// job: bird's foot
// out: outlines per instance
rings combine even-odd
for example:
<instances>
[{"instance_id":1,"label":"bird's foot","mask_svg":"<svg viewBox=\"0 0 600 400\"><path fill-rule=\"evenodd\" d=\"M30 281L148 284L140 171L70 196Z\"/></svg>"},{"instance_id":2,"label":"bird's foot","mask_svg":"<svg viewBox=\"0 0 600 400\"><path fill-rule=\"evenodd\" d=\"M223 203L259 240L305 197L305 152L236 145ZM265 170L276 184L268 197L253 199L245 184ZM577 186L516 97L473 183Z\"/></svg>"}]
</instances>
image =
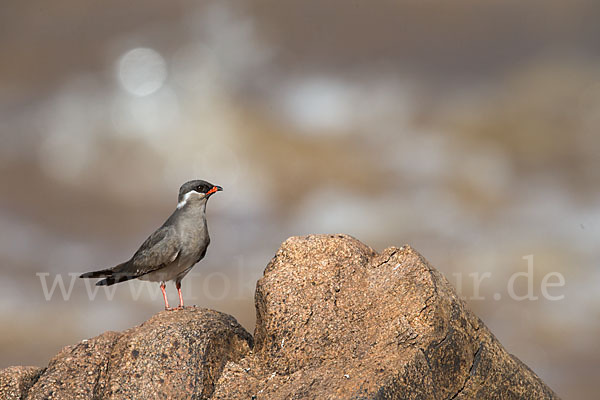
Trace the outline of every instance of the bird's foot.
<instances>
[{"instance_id":1,"label":"bird's foot","mask_svg":"<svg viewBox=\"0 0 600 400\"><path fill-rule=\"evenodd\" d=\"M165 311L172 311L188 309L192 309L198 307L195 305L191 305L193 306L185 306L169 307L165 307Z\"/></svg>"}]
</instances>

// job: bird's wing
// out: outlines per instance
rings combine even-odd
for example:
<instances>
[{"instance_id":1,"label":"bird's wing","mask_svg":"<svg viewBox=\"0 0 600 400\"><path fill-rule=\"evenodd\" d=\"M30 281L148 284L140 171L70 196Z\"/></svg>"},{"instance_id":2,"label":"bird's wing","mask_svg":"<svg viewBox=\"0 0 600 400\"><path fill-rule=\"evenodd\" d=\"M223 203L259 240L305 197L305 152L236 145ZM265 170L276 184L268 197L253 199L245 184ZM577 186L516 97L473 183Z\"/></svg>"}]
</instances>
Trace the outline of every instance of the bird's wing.
<instances>
[{"instance_id":1,"label":"bird's wing","mask_svg":"<svg viewBox=\"0 0 600 400\"><path fill-rule=\"evenodd\" d=\"M173 227L163 226L152 234L140 247L129 262L123 264L120 271L114 270L118 273L125 273L135 277L141 276L160 269L168 265L178 257L180 251L179 242L176 231Z\"/></svg>"}]
</instances>

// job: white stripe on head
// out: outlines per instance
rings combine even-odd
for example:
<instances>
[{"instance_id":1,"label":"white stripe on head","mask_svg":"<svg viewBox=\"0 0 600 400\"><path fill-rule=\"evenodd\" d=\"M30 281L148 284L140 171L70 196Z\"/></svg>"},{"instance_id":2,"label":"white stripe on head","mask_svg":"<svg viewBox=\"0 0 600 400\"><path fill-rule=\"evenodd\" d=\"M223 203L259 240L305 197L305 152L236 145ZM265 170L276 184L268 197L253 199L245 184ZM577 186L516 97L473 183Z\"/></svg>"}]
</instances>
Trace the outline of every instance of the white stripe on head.
<instances>
[{"instance_id":1,"label":"white stripe on head","mask_svg":"<svg viewBox=\"0 0 600 400\"><path fill-rule=\"evenodd\" d=\"M183 200L178 203L177 205L177 209L179 209L183 207L187 204L187 202L191 195L195 194L200 195L205 195L202 193L200 193L194 190L191 190L184 195Z\"/></svg>"}]
</instances>

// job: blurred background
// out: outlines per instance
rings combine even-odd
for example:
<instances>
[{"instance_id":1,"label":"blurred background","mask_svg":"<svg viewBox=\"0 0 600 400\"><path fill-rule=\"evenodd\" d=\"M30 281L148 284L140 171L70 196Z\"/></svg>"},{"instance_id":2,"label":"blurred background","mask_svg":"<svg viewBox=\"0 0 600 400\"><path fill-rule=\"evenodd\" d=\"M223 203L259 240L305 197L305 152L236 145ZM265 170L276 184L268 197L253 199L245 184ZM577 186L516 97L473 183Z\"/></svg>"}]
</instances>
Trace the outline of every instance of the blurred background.
<instances>
[{"instance_id":1,"label":"blurred background","mask_svg":"<svg viewBox=\"0 0 600 400\"><path fill-rule=\"evenodd\" d=\"M63 0L6 2L0 13L0 238L0 368L12 365L43 365L64 346L109 330L122 330L140 323L163 308L158 284L134 282L96 291L92 282L75 279L76 273L114 265L129 258L141 243L175 208L178 188L187 179L202 178L225 188L210 200L208 214L212 243L205 260L183 281L186 302L232 314L252 333L254 324L253 290L267 263L287 236L314 233L349 233L380 251L391 245L411 244L441 270L509 351L519 357L564 398L592 398L599 388L600 364L600 270L598 264L600 253L600 2L582 0L482 1L287 1L205 2L147 0L88 2ZM528 271L528 260L533 260L532 288L537 300L518 300L508 295L511 275ZM547 289L554 301L540 291L545 275L560 272L565 284ZM515 279L515 294L527 294L529 281ZM177 302L176 290L168 285L171 302ZM472 283L485 275L477 290Z\"/></svg>"}]
</instances>

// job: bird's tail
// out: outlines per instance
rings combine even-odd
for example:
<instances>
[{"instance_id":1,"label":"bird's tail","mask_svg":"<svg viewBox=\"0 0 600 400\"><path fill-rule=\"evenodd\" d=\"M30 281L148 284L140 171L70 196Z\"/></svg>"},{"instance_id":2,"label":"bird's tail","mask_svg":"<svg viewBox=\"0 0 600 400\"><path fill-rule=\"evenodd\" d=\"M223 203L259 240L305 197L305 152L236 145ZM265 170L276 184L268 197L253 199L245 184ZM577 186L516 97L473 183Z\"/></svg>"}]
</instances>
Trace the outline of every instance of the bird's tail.
<instances>
[{"instance_id":1,"label":"bird's tail","mask_svg":"<svg viewBox=\"0 0 600 400\"><path fill-rule=\"evenodd\" d=\"M118 273L105 278L106 279L101 280L96 283L96 286L109 286L118 283L130 280L136 278L136 276L121 274L123 273Z\"/></svg>"},{"instance_id":2,"label":"bird's tail","mask_svg":"<svg viewBox=\"0 0 600 400\"><path fill-rule=\"evenodd\" d=\"M114 272L110 269L105 269L103 270L93 271L84 273L80 275L80 278L98 278L111 276Z\"/></svg>"},{"instance_id":3,"label":"bird's tail","mask_svg":"<svg viewBox=\"0 0 600 400\"><path fill-rule=\"evenodd\" d=\"M97 286L108 286L125 281L136 278L137 276L132 275L121 272L118 272L119 267L123 266L128 263L124 263L115 267L101 270L88 272L80 275L80 278L106 278L101 280L96 283Z\"/></svg>"}]
</instances>

